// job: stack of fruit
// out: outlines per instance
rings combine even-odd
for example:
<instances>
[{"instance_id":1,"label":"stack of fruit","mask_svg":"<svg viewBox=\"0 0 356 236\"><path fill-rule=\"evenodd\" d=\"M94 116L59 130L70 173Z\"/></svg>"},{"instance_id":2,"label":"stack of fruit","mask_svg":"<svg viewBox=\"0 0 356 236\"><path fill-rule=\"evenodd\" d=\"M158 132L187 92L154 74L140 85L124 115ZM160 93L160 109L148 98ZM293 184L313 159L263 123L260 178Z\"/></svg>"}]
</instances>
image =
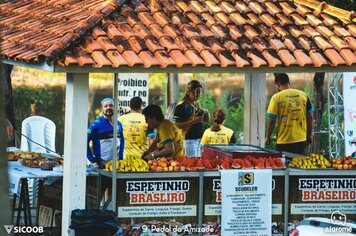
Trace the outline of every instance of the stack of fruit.
<instances>
[{"instance_id":1,"label":"stack of fruit","mask_svg":"<svg viewBox=\"0 0 356 236\"><path fill-rule=\"evenodd\" d=\"M288 166L291 167L305 169L323 169L330 168L331 166L330 162L322 155L313 153L308 156L294 157Z\"/></svg>"},{"instance_id":2,"label":"stack of fruit","mask_svg":"<svg viewBox=\"0 0 356 236\"><path fill-rule=\"evenodd\" d=\"M151 160L148 161L149 170L154 172L167 171L185 171L185 166L182 166L179 162L174 160L170 157L162 157L160 158L159 158Z\"/></svg>"},{"instance_id":3,"label":"stack of fruit","mask_svg":"<svg viewBox=\"0 0 356 236\"><path fill-rule=\"evenodd\" d=\"M146 161L138 157L130 156L128 156L124 159L126 160L120 160L116 162L116 167L118 172L147 172L148 170L148 165ZM112 172L113 168L113 162L112 160L108 162L107 162L105 167L106 171L111 172Z\"/></svg>"},{"instance_id":4,"label":"stack of fruit","mask_svg":"<svg viewBox=\"0 0 356 236\"><path fill-rule=\"evenodd\" d=\"M355 159L350 156L346 157L335 158L331 159L332 167L333 167L337 169L356 169L356 159Z\"/></svg>"}]
</instances>

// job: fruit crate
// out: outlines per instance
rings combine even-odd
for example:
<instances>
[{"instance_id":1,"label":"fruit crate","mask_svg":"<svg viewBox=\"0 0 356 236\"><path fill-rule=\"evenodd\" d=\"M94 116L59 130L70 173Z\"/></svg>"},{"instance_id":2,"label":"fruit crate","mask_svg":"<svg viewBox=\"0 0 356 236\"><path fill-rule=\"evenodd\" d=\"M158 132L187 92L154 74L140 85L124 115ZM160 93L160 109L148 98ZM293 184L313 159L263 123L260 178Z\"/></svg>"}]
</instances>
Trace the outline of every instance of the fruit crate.
<instances>
[{"instance_id":1,"label":"fruit crate","mask_svg":"<svg viewBox=\"0 0 356 236\"><path fill-rule=\"evenodd\" d=\"M270 157L274 158L275 157L281 157L281 152L273 150L265 149L257 146L251 145L245 145L241 144L239 145L204 145L202 152L202 158L212 159L226 157L224 156L235 158L244 158L249 155L250 155L256 158L262 157L266 157L266 158Z\"/></svg>"}]
</instances>

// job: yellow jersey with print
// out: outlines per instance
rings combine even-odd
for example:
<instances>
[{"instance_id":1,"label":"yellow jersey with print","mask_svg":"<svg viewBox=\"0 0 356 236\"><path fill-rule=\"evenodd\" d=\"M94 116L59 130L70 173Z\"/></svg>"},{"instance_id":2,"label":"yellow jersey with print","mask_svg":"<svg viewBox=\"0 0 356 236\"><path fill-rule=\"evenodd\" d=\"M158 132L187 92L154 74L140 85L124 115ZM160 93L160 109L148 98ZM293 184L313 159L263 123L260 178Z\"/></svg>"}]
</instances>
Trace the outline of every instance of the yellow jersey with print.
<instances>
[{"instance_id":1,"label":"yellow jersey with print","mask_svg":"<svg viewBox=\"0 0 356 236\"><path fill-rule=\"evenodd\" d=\"M149 145L149 141L147 136L147 132L148 126L145 120L145 116L140 113L129 113L119 117L119 121L122 123L125 140L124 158L129 155L137 157L141 157L144 152L148 149Z\"/></svg>"},{"instance_id":2,"label":"yellow jersey with print","mask_svg":"<svg viewBox=\"0 0 356 236\"><path fill-rule=\"evenodd\" d=\"M278 129L277 140L277 144L285 144L301 142L306 141L307 131L307 114L314 111L309 100L306 94L302 91L295 89L286 89L279 92L272 96L267 112L267 116L272 118L277 119Z\"/></svg>"},{"instance_id":3,"label":"yellow jersey with print","mask_svg":"<svg viewBox=\"0 0 356 236\"><path fill-rule=\"evenodd\" d=\"M180 156L183 156L183 141L180 129L179 128L175 126L175 124L168 120L164 119L159 125L157 128L157 132L156 137L158 151L164 148L165 144L172 142L174 143L174 149L175 149L172 155L173 158L176 159Z\"/></svg>"},{"instance_id":4,"label":"yellow jersey with print","mask_svg":"<svg viewBox=\"0 0 356 236\"><path fill-rule=\"evenodd\" d=\"M230 144L235 143L234 133L233 130L224 126L221 126L219 131L212 131L211 128L206 129L201 140L201 145L210 144Z\"/></svg>"}]
</instances>

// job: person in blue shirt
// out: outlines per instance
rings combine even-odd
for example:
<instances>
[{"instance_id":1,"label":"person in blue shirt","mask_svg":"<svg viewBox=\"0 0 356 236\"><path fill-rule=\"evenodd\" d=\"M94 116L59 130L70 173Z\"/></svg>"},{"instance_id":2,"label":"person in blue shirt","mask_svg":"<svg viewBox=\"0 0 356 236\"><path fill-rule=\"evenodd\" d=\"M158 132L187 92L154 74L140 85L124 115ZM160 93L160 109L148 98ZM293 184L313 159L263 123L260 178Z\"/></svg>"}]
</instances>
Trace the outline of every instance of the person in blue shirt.
<instances>
[{"instance_id":1,"label":"person in blue shirt","mask_svg":"<svg viewBox=\"0 0 356 236\"><path fill-rule=\"evenodd\" d=\"M112 159L113 149L113 130L114 100L111 98L106 98L101 101L102 116L95 120L89 127L87 131L87 157L90 162L99 164L99 168L104 168L106 163ZM123 153L125 144L122 125L117 119L118 130L117 128L117 139L118 159L123 159ZM89 145L91 140L93 151Z\"/></svg>"}]
</instances>

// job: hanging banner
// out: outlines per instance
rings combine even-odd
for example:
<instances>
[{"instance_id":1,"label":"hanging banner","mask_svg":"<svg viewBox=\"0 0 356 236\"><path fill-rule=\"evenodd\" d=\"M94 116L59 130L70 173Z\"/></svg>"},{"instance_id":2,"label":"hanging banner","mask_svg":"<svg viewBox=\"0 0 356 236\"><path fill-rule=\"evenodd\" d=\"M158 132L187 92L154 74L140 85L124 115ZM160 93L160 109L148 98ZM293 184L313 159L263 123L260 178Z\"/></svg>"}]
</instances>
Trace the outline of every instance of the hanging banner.
<instances>
[{"instance_id":1,"label":"hanging banner","mask_svg":"<svg viewBox=\"0 0 356 236\"><path fill-rule=\"evenodd\" d=\"M148 104L149 91L148 84L148 80L149 74L137 73L119 73L118 76L118 103L119 109L118 113L121 115L128 113L130 110L130 101L133 97L137 96L141 97L143 103L143 107L146 107Z\"/></svg>"},{"instance_id":2,"label":"hanging banner","mask_svg":"<svg viewBox=\"0 0 356 236\"><path fill-rule=\"evenodd\" d=\"M343 86L344 108L344 126L345 148L345 156L349 156L356 153L356 108L355 104L356 98L356 73L351 72L349 73L343 73Z\"/></svg>"},{"instance_id":3,"label":"hanging banner","mask_svg":"<svg viewBox=\"0 0 356 236\"><path fill-rule=\"evenodd\" d=\"M221 229L222 235L247 236L271 236L272 200L272 169L264 170L225 170L221 171L222 213L222 227Z\"/></svg>"}]
</instances>

